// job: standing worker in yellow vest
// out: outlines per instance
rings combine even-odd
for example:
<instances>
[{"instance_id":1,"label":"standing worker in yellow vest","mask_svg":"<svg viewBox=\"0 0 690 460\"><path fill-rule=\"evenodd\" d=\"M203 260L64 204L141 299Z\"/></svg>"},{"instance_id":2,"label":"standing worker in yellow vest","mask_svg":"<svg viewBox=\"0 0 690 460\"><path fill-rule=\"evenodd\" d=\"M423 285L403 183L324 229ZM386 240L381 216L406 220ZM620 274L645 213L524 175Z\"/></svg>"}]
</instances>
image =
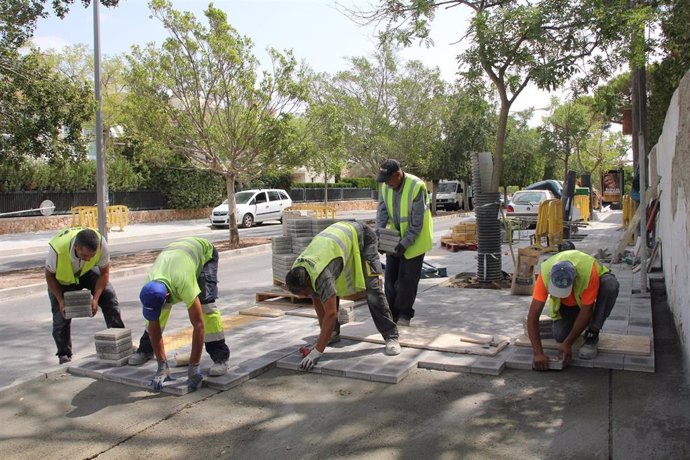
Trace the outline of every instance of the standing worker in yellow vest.
<instances>
[{"instance_id":1,"label":"standing worker in yellow vest","mask_svg":"<svg viewBox=\"0 0 690 460\"><path fill-rule=\"evenodd\" d=\"M149 360L154 354L158 362L158 370L152 382L154 391L160 391L164 382L169 379L170 375L162 334L171 312L172 305L182 301L187 308L189 318L193 328L191 352L188 371L188 386L190 390L197 390L202 385L202 377L199 366L203 346L214 362L209 371L209 375L214 376L224 375L227 371L227 364L230 352L225 340L221 315L214 302L218 296L217 281L218 253L214 246L206 239L195 237L185 237L170 243L157 257L148 274L148 281L141 290L140 297L143 308L143 315L147 322L147 328L141 338L137 352L130 357L129 365L140 365Z\"/></svg>"},{"instance_id":2,"label":"standing worker in yellow vest","mask_svg":"<svg viewBox=\"0 0 690 460\"><path fill-rule=\"evenodd\" d=\"M398 161L393 159L388 159L381 164L377 180L381 184L379 190L379 200L376 219L376 228L394 228L399 231L401 239L395 250L396 254L386 255L385 282L385 293L395 322L399 325L409 326L415 312L413 308L417 293L425 253L432 248L433 236L433 225L427 188L424 182L416 176L403 172Z\"/></svg>"},{"instance_id":3,"label":"standing worker in yellow vest","mask_svg":"<svg viewBox=\"0 0 690 460\"><path fill-rule=\"evenodd\" d=\"M58 233L49 241L50 248L46 259L45 272L49 298L51 304L53 329L52 334L57 347L57 355L61 364L71 361L72 354L71 333L71 319L65 319L65 311L64 292L87 289L92 293L92 315L96 314L100 305L107 328L125 328L120 315L118 299L113 287L109 281L110 260L107 242L97 231L86 228L72 228Z\"/></svg>"},{"instance_id":4,"label":"standing worker in yellow vest","mask_svg":"<svg viewBox=\"0 0 690 460\"><path fill-rule=\"evenodd\" d=\"M377 249L377 240L374 230L361 223L344 221L333 224L317 235L299 256L286 276L286 285L293 294L311 296L319 320L320 332L317 342L310 350L301 363L301 369L309 370L315 365L333 338L334 330L339 335L338 312L338 297L350 295L365 289L368 306L375 325L385 341L385 352L389 355L398 355L401 351L398 339L398 332L380 284L381 264Z\"/></svg>"},{"instance_id":5,"label":"standing worker in yellow vest","mask_svg":"<svg viewBox=\"0 0 690 460\"><path fill-rule=\"evenodd\" d=\"M533 296L528 315L528 334L533 348L533 369L538 370L548 370L548 357L544 354L539 333L539 318L549 296L549 312L553 321L553 334L556 341L560 343L559 353L565 364L570 362L572 355L572 346L585 329L584 342L578 354L581 359L592 359L596 358L599 333L615 304L619 289L619 284L615 276L595 258L578 250L567 250L553 255L542 264L533 291Z\"/></svg>"}]
</instances>

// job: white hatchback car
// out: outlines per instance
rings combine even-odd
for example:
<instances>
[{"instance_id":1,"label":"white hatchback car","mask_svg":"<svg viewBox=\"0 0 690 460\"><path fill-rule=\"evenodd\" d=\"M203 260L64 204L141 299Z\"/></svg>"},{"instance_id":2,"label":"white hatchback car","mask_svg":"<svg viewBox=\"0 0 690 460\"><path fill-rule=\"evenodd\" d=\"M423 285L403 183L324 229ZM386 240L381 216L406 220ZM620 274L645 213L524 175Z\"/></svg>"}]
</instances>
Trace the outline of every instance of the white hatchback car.
<instances>
[{"instance_id":1,"label":"white hatchback car","mask_svg":"<svg viewBox=\"0 0 690 460\"><path fill-rule=\"evenodd\" d=\"M506 208L506 211L509 216L511 213L524 214L530 214L537 215L540 203L547 200L556 198L550 190L522 190L514 193Z\"/></svg>"},{"instance_id":2,"label":"white hatchback car","mask_svg":"<svg viewBox=\"0 0 690 460\"><path fill-rule=\"evenodd\" d=\"M293 201L285 190L275 189L262 189L260 190L248 190L239 192L235 194L236 210L236 219L240 227L248 228L257 223L261 223L270 220L277 220L282 222L282 218L283 210L291 206ZM210 218L212 227L229 226L228 211L228 203L227 198L222 204L213 209Z\"/></svg>"}]
</instances>

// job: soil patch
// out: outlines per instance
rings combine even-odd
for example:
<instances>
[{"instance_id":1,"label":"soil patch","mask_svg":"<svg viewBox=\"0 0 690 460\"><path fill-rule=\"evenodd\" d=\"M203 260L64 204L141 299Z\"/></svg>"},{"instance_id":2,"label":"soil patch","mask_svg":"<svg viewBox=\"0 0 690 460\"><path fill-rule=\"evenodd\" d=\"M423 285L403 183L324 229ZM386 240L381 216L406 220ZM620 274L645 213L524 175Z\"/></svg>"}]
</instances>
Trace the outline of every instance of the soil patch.
<instances>
[{"instance_id":1,"label":"soil patch","mask_svg":"<svg viewBox=\"0 0 690 460\"><path fill-rule=\"evenodd\" d=\"M502 272L502 279L493 281L484 282L480 282L477 277L476 273L472 272L462 272L450 277L441 285L445 287L458 288L483 289L511 289L511 275L505 272Z\"/></svg>"},{"instance_id":2,"label":"soil patch","mask_svg":"<svg viewBox=\"0 0 690 460\"><path fill-rule=\"evenodd\" d=\"M44 267L36 267L27 269L17 270L0 273L0 289L36 284L45 282ZM132 268L153 263L155 259L160 252L158 249L151 251L143 251L135 253L119 255L111 257L111 272L115 270L120 270ZM240 240L239 248L244 248L271 243L271 238L245 238ZM216 248L219 252L230 250L230 245L229 241L219 241L213 243Z\"/></svg>"}]
</instances>

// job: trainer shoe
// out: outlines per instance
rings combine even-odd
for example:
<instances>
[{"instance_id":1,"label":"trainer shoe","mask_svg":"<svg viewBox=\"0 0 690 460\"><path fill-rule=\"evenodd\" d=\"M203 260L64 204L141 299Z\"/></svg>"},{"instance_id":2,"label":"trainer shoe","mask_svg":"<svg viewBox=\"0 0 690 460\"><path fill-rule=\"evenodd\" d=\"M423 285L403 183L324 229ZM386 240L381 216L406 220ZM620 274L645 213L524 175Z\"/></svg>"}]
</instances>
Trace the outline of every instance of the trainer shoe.
<instances>
[{"instance_id":1,"label":"trainer shoe","mask_svg":"<svg viewBox=\"0 0 690 460\"><path fill-rule=\"evenodd\" d=\"M61 365L66 363L71 362L71 356L63 355L61 356L59 356L59 364Z\"/></svg>"},{"instance_id":2,"label":"trainer shoe","mask_svg":"<svg viewBox=\"0 0 690 460\"><path fill-rule=\"evenodd\" d=\"M400 317L397 322L397 325L402 326L410 326L410 319L408 318Z\"/></svg>"},{"instance_id":3,"label":"trainer shoe","mask_svg":"<svg viewBox=\"0 0 690 460\"><path fill-rule=\"evenodd\" d=\"M219 362L214 362L214 363L210 368L209 372L209 376L221 376L226 374L228 369L227 361L217 361Z\"/></svg>"},{"instance_id":4,"label":"trainer shoe","mask_svg":"<svg viewBox=\"0 0 690 460\"><path fill-rule=\"evenodd\" d=\"M598 350L599 331L594 331L590 328L585 332L584 337L584 343L579 350L578 355L581 359L593 359L597 356Z\"/></svg>"},{"instance_id":5,"label":"trainer shoe","mask_svg":"<svg viewBox=\"0 0 690 460\"><path fill-rule=\"evenodd\" d=\"M145 363L153 357L153 353L136 352L129 357L128 361L128 365L137 366L141 365Z\"/></svg>"},{"instance_id":6,"label":"trainer shoe","mask_svg":"<svg viewBox=\"0 0 690 460\"><path fill-rule=\"evenodd\" d=\"M341 340L340 335L341 334L337 333L334 331L332 334L330 339L329 340L328 345L331 345L336 343L340 341Z\"/></svg>"},{"instance_id":7,"label":"trainer shoe","mask_svg":"<svg viewBox=\"0 0 690 460\"><path fill-rule=\"evenodd\" d=\"M401 353L401 346L400 346L398 338L390 338L386 340L385 345L385 353L392 356L397 355Z\"/></svg>"}]
</instances>

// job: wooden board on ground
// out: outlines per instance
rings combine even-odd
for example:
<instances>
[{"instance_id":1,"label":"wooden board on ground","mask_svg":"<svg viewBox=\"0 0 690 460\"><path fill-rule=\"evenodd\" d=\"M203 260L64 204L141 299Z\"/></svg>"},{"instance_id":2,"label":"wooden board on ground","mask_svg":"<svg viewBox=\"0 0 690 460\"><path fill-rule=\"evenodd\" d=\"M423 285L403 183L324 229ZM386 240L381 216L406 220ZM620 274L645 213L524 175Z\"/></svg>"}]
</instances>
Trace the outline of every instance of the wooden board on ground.
<instances>
[{"instance_id":1,"label":"wooden board on ground","mask_svg":"<svg viewBox=\"0 0 690 460\"><path fill-rule=\"evenodd\" d=\"M270 317L275 317L284 316L286 312L292 310L300 308L299 306L295 305L274 305L270 306L256 306L245 309L238 312L241 315L255 316Z\"/></svg>"},{"instance_id":2,"label":"wooden board on ground","mask_svg":"<svg viewBox=\"0 0 690 460\"><path fill-rule=\"evenodd\" d=\"M602 352L632 355L643 356L649 356L651 353L651 338L647 336L608 334L602 332L599 337L598 350ZM542 346L546 349L558 349L560 344L553 339L542 339ZM523 334L517 338L514 345L526 347L531 347L531 343L526 335ZM580 336L573 346L573 348L579 348L582 344L583 340Z\"/></svg>"},{"instance_id":3,"label":"wooden board on ground","mask_svg":"<svg viewBox=\"0 0 690 460\"><path fill-rule=\"evenodd\" d=\"M435 328L411 327L402 327L398 328L400 334L399 341L402 346L445 352L486 356L493 356L507 346L510 341L493 336L471 333L464 333ZM371 321L359 323L349 323L341 326L341 337L353 340L384 344L384 340ZM476 340L485 339L491 337L491 341L478 344ZM463 339L475 340L475 342L469 342Z\"/></svg>"},{"instance_id":4,"label":"wooden board on ground","mask_svg":"<svg viewBox=\"0 0 690 460\"><path fill-rule=\"evenodd\" d=\"M294 295L288 291L282 290L273 290L271 291L265 291L257 292L255 298L257 303L265 301L284 302L289 302L295 304L303 303L307 303L311 304L311 299L310 297Z\"/></svg>"}]
</instances>

